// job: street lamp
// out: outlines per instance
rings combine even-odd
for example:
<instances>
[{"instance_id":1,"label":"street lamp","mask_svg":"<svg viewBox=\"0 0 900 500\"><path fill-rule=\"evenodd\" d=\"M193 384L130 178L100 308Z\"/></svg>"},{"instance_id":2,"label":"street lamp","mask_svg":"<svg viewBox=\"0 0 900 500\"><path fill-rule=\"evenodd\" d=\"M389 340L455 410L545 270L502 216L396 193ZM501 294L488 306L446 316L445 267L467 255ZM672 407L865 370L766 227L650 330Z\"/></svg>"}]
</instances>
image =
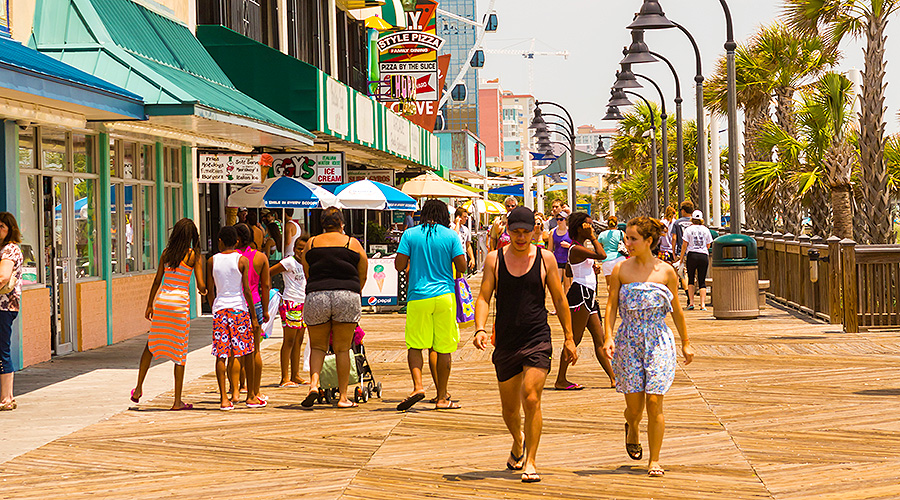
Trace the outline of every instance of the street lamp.
<instances>
[{"instance_id":1,"label":"street lamp","mask_svg":"<svg viewBox=\"0 0 900 500\"><path fill-rule=\"evenodd\" d=\"M738 152L736 76L735 55L736 44L734 40L733 20L726 0L719 0L726 19L726 40L725 44L727 69L727 87L729 154L729 186L731 210L730 230L734 234L739 233L741 228L741 210L742 201L740 196ZM700 71L700 58L696 43L685 28L667 19L658 0L644 0L640 12L628 29L662 29L677 27L691 39L697 58L698 76L694 78L698 83L698 137L701 141L699 145L705 145L705 132L701 125L702 115L702 71ZM701 202L704 212L708 212L708 207L705 189L706 182L701 182ZM702 179L706 179L705 157L703 161L703 167L700 171L700 158L704 155L698 154L698 175L703 175Z\"/></svg>"},{"instance_id":2,"label":"street lamp","mask_svg":"<svg viewBox=\"0 0 900 500\"><path fill-rule=\"evenodd\" d=\"M650 129L652 158L651 163L651 176L655 184L651 194L651 215L655 218L659 218L658 181L656 163L656 136L655 132L656 128L655 114L649 101L641 95L631 91L624 91L624 93L633 95L641 99L647 106L650 114L651 122L651 131ZM617 107L618 106L607 106L609 111L604 120L619 120L623 119ZM655 82L647 78L640 75L636 75L646 79L656 86ZM617 116L612 116L614 111ZM661 90L659 95L662 97ZM660 90L658 86L656 90ZM662 99L664 107L664 99Z\"/></svg>"},{"instance_id":3,"label":"street lamp","mask_svg":"<svg viewBox=\"0 0 900 500\"><path fill-rule=\"evenodd\" d=\"M597 156L605 156L607 153L603 145L603 140L604 138L601 134L598 139L598 144L594 154Z\"/></svg>"},{"instance_id":4,"label":"street lamp","mask_svg":"<svg viewBox=\"0 0 900 500\"><path fill-rule=\"evenodd\" d=\"M557 133L567 139L567 143L547 141L550 144L558 144L564 146L569 152L569 159L567 167L568 187L568 196L569 206L574 208L576 206L577 198L575 172L575 142L576 136L574 123L570 114L564 107L556 103L548 101L535 101L535 115L530 127L539 130L545 130L549 133ZM543 113L540 109L540 105L546 105L553 106L563 112L566 116L550 113ZM559 119L561 123L554 123L564 130L549 129L546 122L542 117L551 117Z\"/></svg>"},{"instance_id":5,"label":"street lamp","mask_svg":"<svg viewBox=\"0 0 900 500\"><path fill-rule=\"evenodd\" d=\"M683 196L684 163L682 109L683 99L681 93L680 79L672 63L664 56L656 52L651 51L644 41L644 31L640 29L633 29L632 34L632 44L627 48L626 56L621 62L629 62L633 64L647 62L657 62L661 60L666 63L672 73L675 84L676 128L676 168L680 186L678 204L684 201ZM664 156L664 176L666 184L664 206L669 206L669 195L668 182L669 175L667 157ZM667 142L667 136L664 132L663 140ZM662 148L667 152L666 145Z\"/></svg>"},{"instance_id":6,"label":"street lamp","mask_svg":"<svg viewBox=\"0 0 900 500\"><path fill-rule=\"evenodd\" d=\"M606 116L604 116L603 121L622 121L624 118L617 106L613 105L609 105Z\"/></svg>"},{"instance_id":7,"label":"street lamp","mask_svg":"<svg viewBox=\"0 0 900 500\"><path fill-rule=\"evenodd\" d=\"M653 80L646 76L639 74L635 74L636 77L641 78L651 83L656 89L659 95L661 104L661 126L663 161L663 169L666 176L664 186L664 198L665 206L668 206L669 201L668 184L668 159L667 120L668 116L666 110L665 97L658 84ZM653 203L652 212L654 218L659 218L659 202L658 197L659 185L659 181L657 169L657 154L654 140L652 150L653 157L652 166L653 191L652 194ZM655 140L655 125L652 133Z\"/></svg>"}]
</instances>

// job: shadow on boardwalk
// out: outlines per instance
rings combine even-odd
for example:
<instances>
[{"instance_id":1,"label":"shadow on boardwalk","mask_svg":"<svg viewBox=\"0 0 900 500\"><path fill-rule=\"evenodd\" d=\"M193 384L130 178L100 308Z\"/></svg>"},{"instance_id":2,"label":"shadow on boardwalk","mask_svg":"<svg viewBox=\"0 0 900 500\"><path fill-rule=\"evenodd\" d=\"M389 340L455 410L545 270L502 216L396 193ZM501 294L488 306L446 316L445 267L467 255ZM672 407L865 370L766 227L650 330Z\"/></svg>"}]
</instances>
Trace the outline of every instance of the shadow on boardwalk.
<instances>
[{"instance_id":1,"label":"shadow on boardwalk","mask_svg":"<svg viewBox=\"0 0 900 500\"><path fill-rule=\"evenodd\" d=\"M666 402L667 432L661 459L667 470L665 479L647 478L645 462L632 462L625 454L622 429L623 396L607 388L588 336L579 349L580 361L570 372L571 379L588 387L580 392L545 390L543 399L544 433L538 458L542 483L526 485L503 467L511 444L502 421L490 354L470 347L472 328L461 331L461 348L455 355L450 391L464 407L454 412L434 411L425 401L403 414L393 408L410 390L403 339L403 315L365 315L362 321L370 363L384 387L384 400L374 399L352 411L321 406L302 412L298 405L308 388L283 389L271 386L278 380L278 339L264 347L264 385L271 399L268 408L219 412L211 355L198 356L196 363L207 363L202 375L186 384L185 397L198 411L170 413L171 391L141 402L136 411L120 411L75 430L0 465L1 498L289 498L394 500L420 498L683 498L687 499L800 498L900 498L900 425L895 417L900 384L896 333L843 334L834 326L814 322L771 306L755 321L715 321L707 311L686 313L697 355L693 364L680 367ZM125 370L105 387L73 387L72 404L91 405L93 392L110 391L127 400L142 342L72 356L72 374L82 374L92 366ZM208 327L197 323L196 342L208 339ZM59 374L34 387L51 388L66 375ZM551 318L557 349L562 336L557 319ZM31 432L26 422L18 422L16 432ZM0 419L19 419L16 410ZM556 373L555 360L548 387ZM19 401L27 406L28 392Z\"/></svg>"}]
</instances>

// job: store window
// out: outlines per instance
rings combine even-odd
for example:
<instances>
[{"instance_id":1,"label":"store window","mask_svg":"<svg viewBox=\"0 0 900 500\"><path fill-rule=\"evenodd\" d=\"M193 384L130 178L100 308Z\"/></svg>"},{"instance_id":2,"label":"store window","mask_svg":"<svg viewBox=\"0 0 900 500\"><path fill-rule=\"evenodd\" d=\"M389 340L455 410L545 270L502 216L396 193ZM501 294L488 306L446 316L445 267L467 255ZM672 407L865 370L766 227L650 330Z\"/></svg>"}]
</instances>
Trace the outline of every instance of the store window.
<instances>
[{"instance_id":1,"label":"store window","mask_svg":"<svg viewBox=\"0 0 900 500\"><path fill-rule=\"evenodd\" d=\"M157 263L154 248L154 240L155 226L153 222L154 206L154 187L149 185L143 185L141 193L142 202L141 207L141 236L142 250L141 259L142 269L147 270L155 269Z\"/></svg>"},{"instance_id":2,"label":"store window","mask_svg":"<svg viewBox=\"0 0 900 500\"><path fill-rule=\"evenodd\" d=\"M76 273L78 277L98 276L97 263L99 259L98 233L97 228L96 194L97 179L88 179L74 178L75 207L74 205Z\"/></svg>"},{"instance_id":3,"label":"store window","mask_svg":"<svg viewBox=\"0 0 900 500\"><path fill-rule=\"evenodd\" d=\"M111 273L121 273L121 268L119 245L119 225L118 220L122 210L120 189L121 191L121 185L117 184L110 185L110 202L111 206L110 229L111 249L110 247L111 257Z\"/></svg>"},{"instance_id":4,"label":"store window","mask_svg":"<svg viewBox=\"0 0 900 500\"><path fill-rule=\"evenodd\" d=\"M22 241L20 245L24 259L22 281L23 285L36 284L40 282L40 275L38 271L40 264L41 251L40 236L40 205L41 197L39 179L39 175L21 175L21 199L19 219L19 223ZM22 149L20 140L20 155Z\"/></svg>"},{"instance_id":5,"label":"store window","mask_svg":"<svg viewBox=\"0 0 900 500\"><path fill-rule=\"evenodd\" d=\"M126 265L124 271L127 272L134 272L139 270L138 266L137 251L135 244L135 195L137 191L133 185L124 185L124 198L123 216L121 219L124 230L124 241L123 239L125 260Z\"/></svg>"},{"instance_id":6,"label":"store window","mask_svg":"<svg viewBox=\"0 0 900 500\"><path fill-rule=\"evenodd\" d=\"M42 169L52 171L68 171L68 165L66 141L66 132L53 129L42 128L41 133Z\"/></svg>"},{"instance_id":7,"label":"store window","mask_svg":"<svg viewBox=\"0 0 900 500\"><path fill-rule=\"evenodd\" d=\"M73 159L74 171L77 173L94 173L94 160L95 152L94 143L96 142L94 138L78 134L74 134L72 143L73 147Z\"/></svg>"}]
</instances>

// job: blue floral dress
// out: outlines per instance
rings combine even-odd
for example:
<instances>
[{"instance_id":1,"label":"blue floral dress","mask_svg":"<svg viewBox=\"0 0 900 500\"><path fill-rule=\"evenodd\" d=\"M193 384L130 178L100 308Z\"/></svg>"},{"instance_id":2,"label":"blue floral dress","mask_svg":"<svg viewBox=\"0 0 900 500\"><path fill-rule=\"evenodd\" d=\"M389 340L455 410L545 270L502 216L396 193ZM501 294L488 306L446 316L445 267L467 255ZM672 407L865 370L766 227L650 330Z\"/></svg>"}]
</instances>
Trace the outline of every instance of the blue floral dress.
<instances>
[{"instance_id":1,"label":"blue floral dress","mask_svg":"<svg viewBox=\"0 0 900 500\"><path fill-rule=\"evenodd\" d=\"M673 383L676 365L675 339L673 333L665 323L666 316L672 309L671 303L673 296L670 290L662 284L650 282L635 282L622 285L619 292L619 314L621 321L615 340L615 353L613 361L617 392L632 393L665 394Z\"/></svg>"}]
</instances>

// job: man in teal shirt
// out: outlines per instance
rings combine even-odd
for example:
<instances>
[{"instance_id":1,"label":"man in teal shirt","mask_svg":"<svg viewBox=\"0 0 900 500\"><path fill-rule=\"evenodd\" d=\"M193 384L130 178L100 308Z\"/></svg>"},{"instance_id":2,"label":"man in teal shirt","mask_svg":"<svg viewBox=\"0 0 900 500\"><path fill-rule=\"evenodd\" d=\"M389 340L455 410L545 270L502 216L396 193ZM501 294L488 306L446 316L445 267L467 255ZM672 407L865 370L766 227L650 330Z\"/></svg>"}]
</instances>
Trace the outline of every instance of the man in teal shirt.
<instances>
[{"instance_id":1,"label":"man in teal shirt","mask_svg":"<svg viewBox=\"0 0 900 500\"><path fill-rule=\"evenodd\" d=\"M405 231L401 238L395 263L396 270L400 271L408 269L408 297L405 336L408 353L408 362L414 385L413 392L396 408L403 412L425 397L422 375L423 362L422 349L430 349L429 361L437 390L435 409L456 409L460 406L450 400L447 388L451 365L451 355L458 347L459 333L456 321L455 280L466 267L466 259L458 234L450 228L449 209L443 201L429 200L423 205L420 224Z\"/></svg>"}]
</instances>

